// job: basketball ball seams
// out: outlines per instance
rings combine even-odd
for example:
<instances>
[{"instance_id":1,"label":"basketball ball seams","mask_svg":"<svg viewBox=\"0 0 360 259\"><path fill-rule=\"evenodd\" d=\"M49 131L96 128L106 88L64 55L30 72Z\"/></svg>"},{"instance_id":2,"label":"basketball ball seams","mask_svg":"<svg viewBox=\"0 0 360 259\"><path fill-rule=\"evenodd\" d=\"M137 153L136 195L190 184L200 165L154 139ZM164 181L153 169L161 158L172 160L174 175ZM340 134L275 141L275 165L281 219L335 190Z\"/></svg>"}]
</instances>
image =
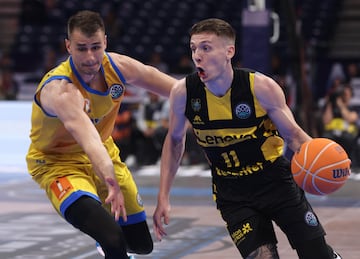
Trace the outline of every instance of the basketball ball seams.
<instances>
[{"instance_id":1,"label":"basketball ball seams","mask_svg":"<svg viewBox=\"0 0 360 259\"><path fill-rule=\"evenodd\" d=\"M337 142L324 138L313 138L313 139L302 144L301 148L296 152L294 154L291 160L291 172L296 183L306 192L317 195L326 195L335 191L345 184L351 172L350 167L351 161L343 148Z\"/></svg>"},{"instance_id":2,"label":"basketball ball seams","mask_svg":"<svg viewBox=\"0 0 360 259\"><path fill-rule=\"evenodd\" d=\"M312 171L313 166L315 165L321 156L322 154L326 153L326 151L332 146L336 144L334 143L330 143L325 146L321 148L320 152L316 155L314 159L311 163L309 167L309 171Z\"/></svg>"}]
</instances>

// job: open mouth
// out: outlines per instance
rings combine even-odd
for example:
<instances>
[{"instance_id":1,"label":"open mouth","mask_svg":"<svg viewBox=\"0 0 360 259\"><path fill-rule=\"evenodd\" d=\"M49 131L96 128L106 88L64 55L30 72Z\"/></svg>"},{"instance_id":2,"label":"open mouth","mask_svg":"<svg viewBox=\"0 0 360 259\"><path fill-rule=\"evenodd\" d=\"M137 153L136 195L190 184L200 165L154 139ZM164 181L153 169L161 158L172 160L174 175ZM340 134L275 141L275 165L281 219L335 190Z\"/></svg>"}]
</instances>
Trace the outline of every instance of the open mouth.
<instances>
[{"instance_id":1,"label":"open mouth","mask_svg":"<svg viewBox=\"0 0 360 259\"><path fill-rule=\"evenodd\" d=\"M205 76L205 72L203 68L199 67L197 67L197 69L199 77L204 77Z\"/></svg>"}]
</instances>

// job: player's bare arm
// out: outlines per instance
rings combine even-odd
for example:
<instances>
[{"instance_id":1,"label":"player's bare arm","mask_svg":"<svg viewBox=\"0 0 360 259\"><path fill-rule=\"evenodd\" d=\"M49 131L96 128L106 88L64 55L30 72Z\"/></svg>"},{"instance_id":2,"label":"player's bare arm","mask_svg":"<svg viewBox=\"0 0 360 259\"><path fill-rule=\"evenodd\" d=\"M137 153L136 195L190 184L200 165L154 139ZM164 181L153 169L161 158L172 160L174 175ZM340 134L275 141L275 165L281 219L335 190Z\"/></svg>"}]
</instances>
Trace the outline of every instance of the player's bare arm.
<instances>
[{"instance_id":1,"label":"player's bare arm","mask_svg":"<svg viewBox=\"0 0 360 259\"><path fill-rule=\"evenodd\" d=\"M124 200L118 184L115 178L113 164L107 152L95 127L87 115L84 111L84 99L79 90L72 84L64 80L55 80L52 81L42 89L40 98L43 109L48 113L56 116L63 122L64 126L67 130L74 138L83 149L88 156L98 176L106 183L109 192L107 197L106 202L111 203L112 211L118 219L121 213L126 221L126 213L124 205Z\"/></svg>"},{"instance_id":2,"label":"player's bare arm","mask_svg":"<svg viewBox=\"0 0 360 259\"><path fill-rule=\"evenodd\" d=\"M169 97L172 86L176 83L176 79L166 74L161 72L156 68L142 63L130 57L114 53L110 53L111 56L123 74L127 82L128 83L135 86L141 87L162 96Z\"/></svg>"},{"instance_id":3,"label":"player's bare arm","mask_svg":"<svg viewBox=\"0 0 360 259\"><path fill-rule=\"evenodd\" d=\"M268 115L275 124L279 131L281 135L284 139L291 150L295 151L299 149L302 143L306 141L312 139L297 123L291 111L287 105L286 102L285 96L281 88L274 80L259 73L255 73L255 79L254 84L255 94L263 108L267 111Z\"/></svg>"},{"instance_id":4,"label":"player's bare arm","mask_svg":"<svg viewBox=\"0 0 360 259\"><path fill-rule=\"evenodd\" d=\"M154 226L154 231L157 238L159 241L166 233L162 223L168 225L169 221L170 203L169 199L170 193L170 189L175 177L175 175L180 165L184 151L187 126L186 122L187 120L184 114L186 101L186 97L185 78L176 83L171 92L169 102L170 100L169 129L163 145L161 164L161 173L158 197L158 204L153 216Z\"/></svg>"}]
</instances>

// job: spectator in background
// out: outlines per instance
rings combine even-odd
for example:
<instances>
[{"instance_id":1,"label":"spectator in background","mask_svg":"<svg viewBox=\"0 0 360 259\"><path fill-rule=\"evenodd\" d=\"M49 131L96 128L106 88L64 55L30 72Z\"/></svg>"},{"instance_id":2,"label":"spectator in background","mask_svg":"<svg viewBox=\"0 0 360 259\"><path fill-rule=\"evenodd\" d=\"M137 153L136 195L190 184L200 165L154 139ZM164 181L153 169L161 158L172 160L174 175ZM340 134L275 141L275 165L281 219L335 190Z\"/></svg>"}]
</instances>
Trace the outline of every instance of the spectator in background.
<instances>
[{"instance_id":1,"label":"spectator in background","mask_svg":"<svg viewBox=\"0 0 360 259\"><path fill-rule=\"evenodd\" d=\"M195 71L195 69L191 59L188 54L183 54L180 58L178 63L174 70L174 73L177 74L182 75L189 74Z\"/></svg>"},{"instance_id":2,"label":"spectator in background","mask_svg":"<svg viewBox=\"0 0 360 259\"><path fill-rule=\"evenodd\" d=\"M327 84L326 90L327 94L333 89L335 89L333 85L338 84L338 82L344 82L346 79L346 77L342 63L336 62L332 65L331 69Z\"/></svg>"},{"instance_id":3,"label":"spectator in background","mask_svg":"<svg viewBox=\"0 0 360 259\"><path fill-rule=\"evenodd\" d=\"M14 100L17 99L18 90L18 85L14 78L14 76L13 69L14 65L13 61L8 53L4 53L0 60L0 99L10 100Z\"/></svg>"},{"instance_id":4,"label":"spectator in background","mask_svg":"<svg viewBox=\"0 0 360 259\"><path fill-rule=\"evenodd\" d=\"M207 162L205 156L203 152L197 143L196 137L193 131L190 122L188 125L188 129L186 133L186 137L185 148L184 154L182 158L181 165L185 165L206 164ZM155 146L158 150L162 150L162 148L169 126L169 119L170 103L168 99L164 103L160 115L160 124L155 131L154 136L154 140Z\"/></svg>"},{"instance_id":5,"label":"spectator in background","mask_svg":"<svg viewBox=\"0 0 360 259\"><path fill-rule=\"evenodd\" d=\"M352 62L348 64L347 63L346 70L346 81L349 83L351 83L352 79L357 78L360 76L359 72L359 68L357 63Z\"/></svg>"},{"instance_id":6,"label":"spectator in background","mask_svg":"<svg viewBox=\"0 0 360 259\"><path fill-rule=\"evenodd\" d=\"M163 104L163 100L157 95L149 92L147 95L148 98L140 104L137 115L137 127L139 131L136 138L136 160L138 165L150 165L156 163L160 157L161 149L155 145L154 139L154 135L156 130L160 125L160 116L162 109Z\"/></svg>"},{"instance_id":7,"label":"spectator in background","mask_svg":"<svg viewBox=\"0 0 360 259\"><path fill-rule=\"evenodd\" d=\"M326 100L323 112L322 120L324 127L324 131L322 136L333 140L342 145L348 154L351 159L355 159L352 156L354 149L358 132L357 126L356 124L359 118L358 113L350 108L349 103L352 97L352 87L348 84L343 85L336 85L335 89L331 91Z\"/></svg>"},{"instance_id":8,"label":"spectator in background","mask_svg":"<svg viewBox=\"0 0 360 259\"><path fill-rule=\"evenodd\" d=\"M148 65L155 67L162 72L167 73L168 73L169 69L167 64L163 61L162 57L161 52L157 51L154 51L151 55L149 60Z\"/></svg>"},{"instance_id":9,"label":"spectator in background","mask_svg":"<svg viewBox=\"0 0 360 259\"><path fill-rule=\"evenodd\" d=\"M135 154L134 138L132 137L134 133L134 125L135 123L133 117L133 109L134 104L128 103L123 103L119 110L118 114L115 121L115 125L112 134L115 144L119 147L120 151L120 156L122 161L126 161L130 154Z\"/></svg>"},{"instance_id":10,"label":"spectator in background","mask_svg":"<svg viewBox=\"0 0 360 259\"><path fill-rule=\"evenodd\" d=\"M56 66L57 66L62 62L66 60L69 56L64 44L63 40L60 40L62 41L58 41L59 45L54 47L50 46L49 46L43 50L44 52L44 56L43 69L45 73L49 71Z\"/></svg>"}]
</instances>

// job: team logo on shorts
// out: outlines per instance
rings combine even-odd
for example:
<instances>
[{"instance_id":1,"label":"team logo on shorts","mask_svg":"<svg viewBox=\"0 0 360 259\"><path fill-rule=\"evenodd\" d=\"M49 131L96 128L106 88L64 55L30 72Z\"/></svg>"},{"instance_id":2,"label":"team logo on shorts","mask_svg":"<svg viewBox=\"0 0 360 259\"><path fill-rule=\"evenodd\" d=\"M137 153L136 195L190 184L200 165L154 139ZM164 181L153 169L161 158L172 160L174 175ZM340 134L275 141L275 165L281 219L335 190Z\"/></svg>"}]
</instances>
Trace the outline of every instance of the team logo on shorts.
<instances>
[{"instance_id":1,"label":"team logo on shorts","mask_svg":"<svg viewBox=\"0 0 360 259\"><path fill-rule=\"evenodd\" d=\"M143 207L143 201L139 193L138 192L136 198L139 206Z\"/></svg>"},{"instance_id":2,"label":"team logo on shorts","mask_svg":"<svg viewBox=\"0 0 360 259\"><path fill-rule=\"evenodd\" d=\"M191 105L193 110L197 112L198 111L201 109L201 102L199 98L195 98L197 99L191 99Z\"/></svg>"},{"instance_id":3,"label":"team logo on shorts","mask_svg":"<svg viewBox=\"0 0 360 259\"><path fill-rule=\"evenodd\" d=\"M240 119L246 119L250 117L251 113L251 109L249 105L245 103L239 103L235 108L235 112L236 116Z\"/></svg>"},{"instance_id":4,"label":"team logo on shorts","mask_svg":"<svg viewBox=\"0 0 360 259\"><path fill-rule=\"evenodd\" d=\"M122 85L118 84L115 84L110 87L110 94L113 99L116 99L120 97L124 92L124 87Z\"/></svg>"},{"instance_id":5,"label":"team logo on shorts","mask_svg":"<svg viewBox=\"0 0 360 259\"><path fill-rule=\"evenodd\" d=\"M316 216L312 213L314 212L308 211L305 215L305 222L310 226L317 226L318 224L318 222Z\"/></svg>"}]
</instances>

